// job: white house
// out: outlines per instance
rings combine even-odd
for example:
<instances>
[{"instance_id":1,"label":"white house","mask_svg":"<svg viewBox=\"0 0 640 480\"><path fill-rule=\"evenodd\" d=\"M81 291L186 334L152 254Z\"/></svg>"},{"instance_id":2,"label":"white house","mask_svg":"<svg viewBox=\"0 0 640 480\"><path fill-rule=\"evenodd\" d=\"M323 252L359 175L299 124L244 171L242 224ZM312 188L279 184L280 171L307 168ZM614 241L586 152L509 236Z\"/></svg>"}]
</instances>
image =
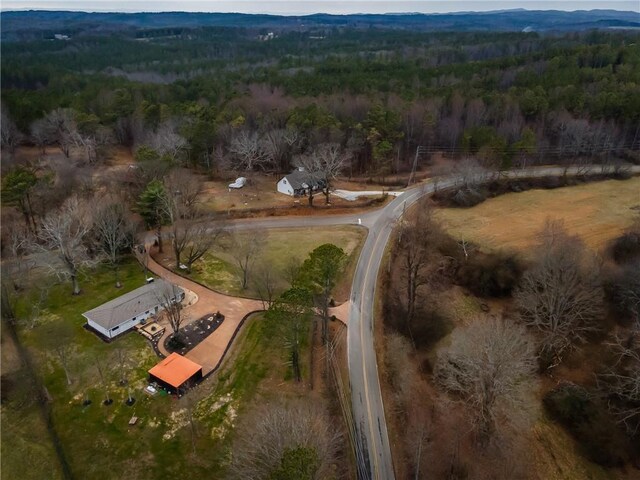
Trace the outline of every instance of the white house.
<instances>
[{"instance_id":1,"label":"white house","mask_svg":"<svg viewBox=\"0 0 640 480\"><path fill-rule=\"evenodd\" d=\"M109 339L113 338L127 331L142 321L158 313L167 301L180 302L185 296L184 291L179 287L163 280L158 279L82 314L87 320L87 325L101 335Z\"/></svg>"},{"instance_id":2,"label":"white house","mask_svg":"<svg viewBox=\"0 0 640 480\"><path fill-rule=\"evenodd\" d=\"M295 170L278 181L277 186L277 191L284 194L292 196L302 196L307 194L310 187L314 191L320 190L325 187L326 181L321 173L307 172L301 168L296 170Z\"/></svg>"}]
</instances>

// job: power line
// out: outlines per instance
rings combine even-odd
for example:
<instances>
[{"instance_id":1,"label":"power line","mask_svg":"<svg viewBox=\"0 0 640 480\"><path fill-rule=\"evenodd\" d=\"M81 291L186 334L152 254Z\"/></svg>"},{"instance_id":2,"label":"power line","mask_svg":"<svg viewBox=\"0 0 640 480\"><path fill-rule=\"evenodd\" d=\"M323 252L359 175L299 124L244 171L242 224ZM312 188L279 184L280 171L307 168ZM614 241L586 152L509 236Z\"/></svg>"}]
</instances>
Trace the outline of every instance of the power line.
<instances>
[{"instance_id":1,"label":"power line","mask_svg":"<svg viewBox=\"0 0 640 480\"><path fill-rule=\"evenodd\" d=\"M627 149L637 151L640 147L640 143L636 141L634 142L627 142L616 145L612 145L608 143L598 144L577 144L558 146L548 146L536 147L534 151L529 154L531 155L546 153L569 154L575 152L581 152L588 149L590 153L597 153L615 151ZM466 154L473 155L468 150L462 147L417 146L414 163L421 157L426 154L439 153ZM492 146L485 146L481 148L493 152L507 152L510 148L500 148Z\"/></svg>"}]
</instances>

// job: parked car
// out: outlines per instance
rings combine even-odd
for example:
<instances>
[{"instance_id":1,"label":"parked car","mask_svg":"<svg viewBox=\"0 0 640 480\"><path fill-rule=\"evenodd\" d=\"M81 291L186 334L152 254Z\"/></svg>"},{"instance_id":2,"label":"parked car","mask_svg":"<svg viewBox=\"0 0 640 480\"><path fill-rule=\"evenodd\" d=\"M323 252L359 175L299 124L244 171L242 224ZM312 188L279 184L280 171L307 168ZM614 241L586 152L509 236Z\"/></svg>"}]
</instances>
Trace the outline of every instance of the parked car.
<instances>
[{"instance_id":1,"label":"parked car","mask_svg":"<svg viewBox=\"0 0 640 480\"><path fill-rule=\"evenodd\" d=\"M229 184L229 188L239 189L245 186L246 184L247 179L244 177L239 177L233 183Z\"/></svg>"},{"instance_id":2,"label":"parked car","mask_svg":"<svg viewBox=\"0 0 640 480\"><path fill-rule=\"evenodd\" d=\"M151 385L147 385L145 388L146 392L152 395L154 395L157 393L157 389L153 386Z\"/></svg>"}]
</instances>

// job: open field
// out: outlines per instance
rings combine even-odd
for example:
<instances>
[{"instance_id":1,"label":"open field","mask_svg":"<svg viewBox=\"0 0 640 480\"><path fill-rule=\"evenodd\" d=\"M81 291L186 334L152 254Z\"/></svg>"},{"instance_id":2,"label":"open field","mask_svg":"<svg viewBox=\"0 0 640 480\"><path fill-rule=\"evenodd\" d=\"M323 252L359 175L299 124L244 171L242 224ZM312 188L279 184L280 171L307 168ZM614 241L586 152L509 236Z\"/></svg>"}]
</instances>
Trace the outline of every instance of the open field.
<instances>
[{"instance_id":1,"label":"open field","mask_svg":"<svg viewBox=\"0 0 640 480\"><path fill-rule=\"evenodd\" d=\"M532 190L520 193L511 193L487 200L481 204L467 209L457 208L437 209L436 214L450 234L488 248L498 249L524 250L536 243L536 235L542 228L546 219L561 219L570 233L577 235L592 249L599 250L628 227L640 214L640 178L636 177L623 181L611 180L549 190Z\"/></svg>"},{"instance_id":2,"label":"open field","mask_svg":"<svg viewBox=\"0 0 640 480\"><path fill-rule=\"evenodd\" d=\"M257 394L268 397L282 394L303 395L308 393L309 359L308 335L304 339L302 364L304 380L300 385L290 381L291 374L283 339L273 324L259 316L250 319L219 374L203 382L195 391L179 400L166 396L147 397L142 390L147 382L147 370L158 361L147 341L132 331L108 345L82 328L84 322L81 313L140 285L144 276L140 266L131 260L122 267L123 289L114 289L112 272L104 267L88 272L81 284L84 293L73 298L66 283L52 285L39 320L32 328L22 323L19 327L21 341L28 347L51 398L53 421L75 478L97 479L128 478L132 479L179 478L188 470L191 479L221 478L229 457L233 424ZM22 390L17 387L4 392L9 397L2 405L3 440L2 479L22 478L26 479L55 478L56 458L35 404L24 404ZM51 335L62 325L71 327L69 366L72 384L68 387ZM3 341L3 360L9 372L19 373L11 347ZM190 408L194 413L197 434L194 442L186 415ZM127 360L122 370L117 366L116 353L119 349ZM19 303L19 311L25 312L31 294L26 293ZM110 406L101 405L107 389L114 401ZM132 407L125 405L128 390L137 400ZM103 383L97 370L96 359L101 362L105 379ZM133 414L140 418L132 428L127 423ZM85 395L93 402L88 406L81 406ZM128 381L125 386L119 383L123 371ZM34 456L25 470L25 455Z\"/></svg>"},{"instance_id":3,"label":"open field","mask_svg":"<svg viewBox=\"0 0 640 480\"><path fill-rule=\"evenodd\" d=\"M337 289L341 300L346 300L348 289L341 288L342 283L350 284L356 256L364 239L365 232L362 228L350 226L283 229L271 229L267 232L259 232L251 231L238 233L238 235L265 235L266 243L254 267L253 272L260 268L268 268L275 274L278 293L287 287L283 271L292 259L303 261L312 250L325 243L331 243L343 249L350 258L347 267L347 271ZM241 287L238 268L230 252L221 248L217 248L194 265L192 278L215 290L228 294L259 298L255 284L249 277L249 287L243 291ZM172 260L167 257L164 261L165 265Z\"/></svg>"}]
</instances>

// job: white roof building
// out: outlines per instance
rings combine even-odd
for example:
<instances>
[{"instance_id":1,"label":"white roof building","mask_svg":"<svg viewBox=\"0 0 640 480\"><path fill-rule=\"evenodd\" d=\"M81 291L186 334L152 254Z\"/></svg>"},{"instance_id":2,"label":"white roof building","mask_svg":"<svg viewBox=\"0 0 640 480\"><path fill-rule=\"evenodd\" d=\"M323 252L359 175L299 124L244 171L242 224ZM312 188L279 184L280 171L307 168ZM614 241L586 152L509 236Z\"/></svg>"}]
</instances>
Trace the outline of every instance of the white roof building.
<instances>
[{"instance_id":1,"label":"white roof building","mask_svg":"<svg viewBox=\"0 0 640 480\"><path fill-rule=\"evenodd\" d=\"M163 309L163 305L169 299L174 302L180 302L184 297L184 291L179 287L161 279L158 279L152 282L103 304L83 314L89 327L108 339L113 338L127 331L142 321L156 314Z\"/></svg>"}]
</instances>

